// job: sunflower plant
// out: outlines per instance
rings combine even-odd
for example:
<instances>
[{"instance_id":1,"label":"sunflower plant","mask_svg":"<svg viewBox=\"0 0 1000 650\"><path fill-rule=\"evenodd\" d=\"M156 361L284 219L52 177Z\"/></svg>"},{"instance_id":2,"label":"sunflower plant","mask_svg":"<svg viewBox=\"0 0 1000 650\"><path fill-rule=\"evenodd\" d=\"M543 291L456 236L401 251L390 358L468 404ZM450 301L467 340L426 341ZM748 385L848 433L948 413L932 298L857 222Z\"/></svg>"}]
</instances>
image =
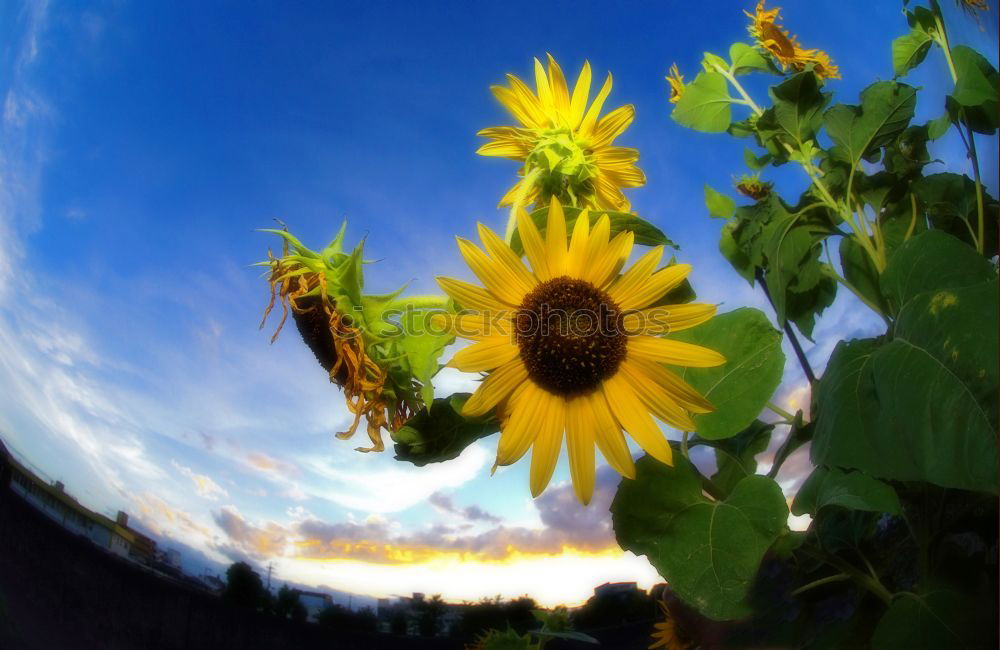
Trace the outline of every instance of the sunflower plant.
<instances>
[{"instance_id":1,"label":"sunflower plant","mask_svg":"<svg viewBox=\"0 0 1000 650\"><path fill-rule=\"evenodd\" d=\"M706 52L699 73L686 85L676 64L670 69L667 104L676 123L706 133L725 133L748 141L735 196L704 186L708 216L721 220L720 253L771 303L775 322L795 353L811 403L794 414L770 404L773 416L711 438L701 432L687 444L712 449L718 466L709 491L688 456L668 467L647 457L636 463L636 479L622 485L612 507L616 534L622 547L645 555L667 580L694 638L734 647L995 647L998 584L993 576L997 544L997 202L983 186L976 143L987 136L996 152L997 72L983 55L949 41L947 21L964 19L931 0L927 6L903 2L908 30L885 49L896 78L867 86L856 104L837 103L832 86L841 73L825 51L804 48L781 23L780 9L761 2L747 16L751 42L732 44L728 58ZM816 322L843 289L885 323L885 332L874 338L839 341L821 372L813 367L799 340L812 337ZM901 80L934 52L945 60L953 87L940 104L940 118L914 123L919 90ZM813 468L791 503L791 514L812 517L807 531L789 532L775 479L791 453L807 444ZM934 170L934 146L951 129L965 146L971 176ZM781 196L766 176L786 163L800 171L804 190L794 199ZM751 74L778 76L765 101L754 97L741 78ZM759 473L757 457L770 447L774 456ZM969 12L983 9L978 3L958 3Z\"/></svg>"}]
</instances>

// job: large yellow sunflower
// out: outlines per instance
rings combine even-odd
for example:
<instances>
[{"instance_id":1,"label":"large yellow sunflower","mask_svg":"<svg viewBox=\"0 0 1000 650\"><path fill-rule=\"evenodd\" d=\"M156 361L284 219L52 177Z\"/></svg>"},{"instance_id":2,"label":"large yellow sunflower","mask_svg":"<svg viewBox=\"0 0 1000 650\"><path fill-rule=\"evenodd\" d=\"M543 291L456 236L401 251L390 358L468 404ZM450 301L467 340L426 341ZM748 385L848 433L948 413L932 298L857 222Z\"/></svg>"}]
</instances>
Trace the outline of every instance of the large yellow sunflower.
<instances>
[{"instance_id":1,"label":"large yellow sunflower","mask_svg":"<svg viewBox=\"0 0 1000 650\"><path fill-rule=\"evenodd\" d=\"M547 74L538 58L534 60L536 93L514 75L507 75L511 87L492 86L493 93L520 123L519 127L504 126L483 129L477 134L492 139L477 150L480 155L510 158L525 163L519 174L525 177L511 188L500 201L500 206L511 205L517 200L522 205L548 201L551 196L559 197L564 203L582 207L627 211L631 205L620 190L645 185L645 175L634 164L640 156L636 149L612 146L613 140L625 130L634 118L634 105L621 106L599 119L599 115L612 86L611 73L588 109L591 78L590 62L585 62L571 95L562 70L550 54Z\"/></svg>"},{"instance_id":2,"label":"large yellow sunflower","mask_svg":"<svg viewBox=\"0 0 1000 650\"><path fill-rule=\"evenodd\" d=\"M765 0L759 0L754 13L743 11L753 21L748 29L760 47L771 55L783 71L790 67L797 71L801 71L811 64L816 75L821 79L840 79L839 69L832 62L828 54L818 49L805 50L799 44L796 37L789 35L778 22L780 15L780 7L764 10Z\"/></svg>"},{"instance_id":3,"label":"large yellow sunflower","mask_svg":"<svg viewBox=\"0 0 1000 650\"><path fill-rule=\"evenodd\" d=\"M713 316L717 307L709 304L658 305L659 299L682 282L692 268L684 263L658 269L664 248L654 247L625 272L619 274L632 249L634 235L624 231L610 239L610 220L603 214L592 227L586 210L579 214L567 243L567 226L561 204L551 199L544 238L524 210L518 211L518 228L531 271L498 235L480 224L479 233L486 251L459 237L460 252L486 288L449 278L438 278L439 286L467 311L448 319L448 325L456 335L475 342L456 353L448 364L464 372L487 372L486 378L464 406L463 414L476 417L496 410L501 423L496 465L516 463L531 447L530 489L536 498L550 481L565 435L574 490L581 503L588 504L594 488L595 442L610 465L625 477L634 477L634 465L622 431L626 431L647 453L667 464L672 464L672 450L652 416L682 431L696 430L689 413L711 412L708 401L665 366L710 367L725 362L714 350L665 338L661 335L699 325Z\"/></svg>"}]
</instances>

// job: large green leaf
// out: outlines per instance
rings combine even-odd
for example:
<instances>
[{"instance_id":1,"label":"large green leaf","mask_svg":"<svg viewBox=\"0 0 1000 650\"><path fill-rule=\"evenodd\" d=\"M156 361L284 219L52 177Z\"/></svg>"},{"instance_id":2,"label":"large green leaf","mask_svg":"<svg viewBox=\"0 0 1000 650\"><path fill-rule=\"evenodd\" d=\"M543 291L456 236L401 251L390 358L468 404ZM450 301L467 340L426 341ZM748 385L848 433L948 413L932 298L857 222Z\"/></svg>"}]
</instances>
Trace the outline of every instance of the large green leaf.
<instances>
[{"instance_id":1,"label":"large green leaf","mask_svg":"<svg viewBox=\"0 0 1000 650\"><path fill-rule=\"evenodd\" d=\"M991 263L977 254L972 248L951 236L938 231L929 230L914 237L900 246L893 255L880 280L882 291L897 309L917 295L926 291L961 288L986 282L996 277L996 273Z\"/></svg>"},{"instance_id":2,"label":"large green leaf","mask_svg":"<svg viewBox=\"0 0 1000 650\"><path fill-rule=\"evenodd\" d=\"M827 132L834 144L829 153L836 159L854 165L896 137L906 128L913 116L916 103L916 88L895 82L885 81L872 84L862 91L860 106L841 104L834 105L824 113L823 122Z\"/></svg>"},{"instance_id":3,"label":"large green leaf","mask_svg":"<svg viewBox=\"0 0 1000 650\"><path fill-rule=\"evenodd\" d=\"M810 456L815 464L859 469L875 477L897 480L923 480L947 487L995 492L997 487L997 453L995 427L989 416L970 390L952 371L929 352L901 338L884 345L869 339L838 343L817 389L818 412Z\"/></svg>"},{"instance_id":4,"label":"large green leaf","mask_svg":"<svg viewBox=\"0 0 1000 650\"><path fill-rule=\"evenodd\" d=\"M757 121L757 130L762 140L768 140L775 135L785 134L796 144L812 140L822 124L822 111L830 99L830 94L821 92L821 86L815 74L811 71L805 71L792 76L780 84L771 88L769 92L774 105L763 113Z\"/></svg>"},{"instance_id":5,"label":"large green leaf","mask_svg":"<svg viewBox=\"0 0 1000 650\"><path fill-rule=\"evenodd\" d=\"M932 37L925 31L921 29L913 29L910 33L896 38L892 43L892 55L894 74L897 78L905 75L912 69L919 65L925 58L933 42Z\"/></svg>"},{"instance_id":6,"label":"large green leaf","mask_svg":"<svg viewBox=\"0 0 1000 650\"><path fill-rule=\"evenodd\" d=\"M726 131L732 121L731 101L725 77L717 72L708 72L704 71L699 73L693 81L685 86L683 94L671 113L671 118L682 125L702 132L717 133Z\"/></svg>"},{"instance_id":7,"label":"large green leaf","mask_svg":"<svg viewBox=\"0 0 1000 650\"><path fill-rule=\"evenodd\" d=\"M879 274L870 257L862 246L852 237L843 237L840 242L839 253L845 279L860 293L873 304L880 307L885 314L888 310L880 288Z\"/></svg>"},{"instance_id":8,"label":"large green leaf","mask_svg":"<svg viewBox=\"0 0 1000 650\"><path fill-rule=\"evenodd\" d=\"M992 135L997 127L997 118L998 106L997 93L998 73L988 60L974 50L965 46L958 46L951 50L956 72L958 78L951 98L964 108L970 125L979 132Z\"/></svg>"},{"instance_id":9,"label":"large green leaf","mask_svg":"<svg viewBox=\"0 0 1000 650\"><path fill-rule=\"evenodd\" d=\"M601 210L588 210L590 225L593 226L601 216L608 215L610 223L610 233L612 237L623 231L631 231L634 235L634 240L636 244L647 246L663 245L676 249L680 248L654 225L635 215L629 213ZM547 230L548 206L534 209L530 216L543 236ZM571 236L576 220L581 212L580 208L567 206L563 208L567 227L567 240ZM519 233L515 230L510 246L519 255L523 255L524 251Z\"/></svg>"},{"instance_id":10,"label":"large green leaf","mask_svg":"<svg viewBox=\"0 0 1000 650\"><path fill-rule=\"evenodd\" d=\"M704 186L704 193L705 203L710 216L714 217L729 218L733 216L735 209L735 203L732 198L715 190L706 183Z\"/></svg>"},{"instance_id":11,"label":"large green leaf","mask_svg":"<svg viewBox=\"0 0 1000 650\"><path fill-rule=\"evenodd\" d=\"M809 514L814 515L822 508L828 506L838 506L850 509L893 514L900 514L901 508L898 497L891 486L859 471L846 472L836 468L817 467L799 490L791 507L792 513L796 515Z\"/></svg>"},{"instance_id":12,"label":"large green leaf","mask_svg":"<svg viewBox=\"0 0 1000 650\"><path fill-rule=\"evenodd\" d=\"M786 529L788 510L780 488L773 480L760 476L750 476L739 482L725 501L712 501L702 495L700 482L688 460L678 454L673 468L645 456L636 463L636 479L622 481L611 508L616 536L623 549L646 556L679 597L708 617L720 620L736 618L750 613L745 599L765 552Z\"/></svg>"},{"instance_id":13,"label":"large green leaf","mask_svg":"<svg viewBox=\"0 0 1000 650\"><path fill-rule=\"evenodd\" d=\"M954 592L946 591L935 591L924 595L904 594L894 600L879 622L872 637L872 650L912 650L918 648L988 648L985 641L976 641L989 634L973 621L972 610L966 598Z\"/></svg>"},{"instance_id":14,"label":"large green leaf","mask_svg":"<svg viewBox=\"0 0 1000 650\"><path fill-rule=\"evenodd\" d=\"M469 445L479 439L497 432L500 425L494 417L468 418L461 415L461 410L470 395L459 393L447 398L440 398L433 401L433 409L424 408L410 418L404 426L390 433L394 442L395 458L419 466L454 459Z\"/></svg>"},{"instance_id":15,"label":"large green leaf","mask_svg":"<svg viewBox=\"0 0 1000 650\"><path fill-rule=\"evenodd\" d=\"M725 364L715 368L683 370L683 377L712 403L716 410L711 413L694 415L698 434L705 439L720 439L733 436L749 426L764 408L781 380L785 358L781 346L781 333L774 328L762 312L751 308L741 308L718 316L698 327L672 334L671 338L701 345L720 352L727 360Z\"/></svg>"}]
</instances>

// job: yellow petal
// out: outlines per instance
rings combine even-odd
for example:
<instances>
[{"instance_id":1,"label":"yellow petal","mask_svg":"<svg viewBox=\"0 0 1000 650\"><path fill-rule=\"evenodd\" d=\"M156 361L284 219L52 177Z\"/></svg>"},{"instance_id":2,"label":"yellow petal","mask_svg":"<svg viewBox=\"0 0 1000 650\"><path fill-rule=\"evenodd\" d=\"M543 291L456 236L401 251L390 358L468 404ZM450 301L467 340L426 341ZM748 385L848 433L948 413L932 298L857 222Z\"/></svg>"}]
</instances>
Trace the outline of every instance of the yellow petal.
<instances>
[{"instance_id":1,"label":"yellow petal","mask_svg":"<svg viewBox=\"0 0 1000 650\"><path fill-rule=\"evenodd\" d=\"M552 94L545 71L541 63L536 57L534 60L534 69L537 93L540 105L551 125L556 115Z\"/></svg>"},{"instance_id":2,"label":"yellow petal","mask_svg":"<svg viewBox=\"0 0 1000 650\"><path fill-rule=\"evenodd\" d=\"M583 271L586 267L587 260L586 256L589 236L589 215L587 211L583 209L580 213L575 223L569 246L565 274L571 277L581 277Z\"/></svg>"},{"instance_id":3,"label":"yellow petal","mask_svg":"<svg viewBox=\"0 0 1000 650\"><path fill-rule=\"evenodd\" d=\"M712 349L697 345L680 341L648 336L633 336L627 338L628 353L629 357L641 358L651 361L686 367L715 367L725 363L725 357Z\"/></svg>"},{"instance_id":4,"label":"yellow petal","mask_svg":"<svg viewBox=\"0 0 1000 650\"><path fill-rule=\"evenodd\" d=\"M463 415L469 417L476 417L484 415L493 410L496 405L509 396L520 386L524 386L528 379L527 370L519 358L501 366L487 376L465 404L462 410Z\"/></svg>"},{"instance_id":5,"label":"yellow petal","mask_svg":"<svg viewBox=\"0 0 1000 650\"><path fill-rule=\"evenodd\" d=\"M533 498L539 496L548 484L554 471L559 455L562 444L563 433L566 423L566 406L563 398L542 391L548 401L544 419L539 420L538 427L538 433L532 446L532 451L530 471L530 487Z\"/></svg>"},{"instance_id":6,"label":"yellow petal","mask_svg":"<svg viewBox=\"0 0 1000 650\"><path fill-rule=\"evenodd\" d=\"M697 303L679 305L670 305L650 308L626 314L623 319L623 330L630 335L638 335L642 334L655 335L679 331L693 327L709 320L716 313L717 305Z\"/></svg>"},{"instance_id":7,"label":"yellow petal","mask_svg":"<svg viewBox=\"0 0 1000 650\"><path fill-rule=\"evenodd\" d=\"M497 313L510 308L503 304L501 300L485 289L457 279L439 276L436 280L443 291L463 307L467 309Z\"/></svg>"},{"instance_id":8,"label":"yellow petal","mask_svg":"<svg viewBox=\"0 0 1000 650\"><path fill-rule=\"evenodd\" d=\"M594 182L599 208L625 212L629 211L630 207L629 201L625 197L617 185L611 182L604 173L599 173Z\"/></svg>"},{"instance_id":9,"label":"yellow petal","mask_svg":"<svg viewBox=\"0 0 1000 650\"><path fill-rule=\"evenodd\" d=\"M564 75L560 67L551 54L547 54L548 62L548 70L550 86L555 108L560 121L563 125L568 126L570 115L570 100L567 86Z\"/></svg>"},{"instance_id":10,"label":"yellow petal","mask_svg":"<svg viewBox=\"0 0 1000 650\"><path fill-rule=\"evenodd\" d=\"M646 178L644 172L633 165L628 167L604 169L603 174L608 180L619 187L626 188L640 187L646 184ZM524 148L527 152L527 147ZM516 158L519 160L523 158Z\"/></svg>"},{"instance_id":11,"label":"yellow petal","mask_svg":"<svg viewBox=\"0 0 1000 650\"><path fill-rule=\"evenodd\" d=\"M659 388L662 395L667 396L684 408L695 413L708 413L714 410L712 404L697 391L674 373L663 366L657 363L639 358L635 359L627 359L622 365L627 365L641 373L641 378L646 380L646 385Z\"/></svg>"},{"instance_id":12,"label":"yellow petal","mask_svg":"<svg viewBox=\"0 0 1000 650\"><path fill-rule=\"evenodd\" d=\"M519 348L511 342L511 337L495 336L472 344L456 352L447 365L463 372L481 372L495 369L519 357Z\"/></svg>"},{"instance_id":13,"label":"yellow petal","mask_svg":"<svg viewBox=\"0 0 1000 650\"><path fill-rule=\"evenodd\" d=\"M531 149L523 143L503 140L486 143L477 149L476 153L483 156L502 157L518 160L523 160L530 153Z\"/></svg>"},{"instance_id":14,"label":"yellow petal","mask_svg":"<svg viewBox=\"0 0 1000 650\"><path fill-rule=\"evenodd\" d=\"M547 393L539 388L529 380L521 384L511 397L510 416L502 427L500 440L498 444L496 465L510 465L521 458L538 435L538 424L545 415L545 410L548 406Z\"/></svg>"},{"instance_id":15,"label":"yellow petal","mask_svg":"<svg viewBox=\"0 0 1000 650\"><path fill-rule=\"evenodd\" d=\"M630 255L634 242L634 234L630 231L624 231L616 235L603 252L592 264L585 274L585 278L599 288L604 289L618 273Z\"/></svg>"},{"instance_id":16,"label":"yellow petal","mask_svg":"<svg viewBox=\"0 0 1000 650\"><path fill-rule=\"evenodd\" d=\"M565 219L562 207L557 198L553 196L550 201L546 234L547 261L549 270L553 277L558 277L566 274L567 262L567 236Z\"/></svg>"},{"instance_id":17,"label":"yellow petal","mask_svg":"<svg viewBox=\"0 0 1000 650\"><path fill-rule=\"evenodd\" d=\"M639 150L632 148L609 146L594 150L593 155L599 167L606 169L611 168L615 169L631 167L639 158ZM482 131L476 135L483 135Z\"/></svg>"},{"instance_id":18,"label":"yellow petal","mask_svg":"<svg viewBox=\"0 0 1000 650\"><path fill-rule=\"evenodd\" d=\"M591 135L597 122L598 117L605 101L610 92L612 85L612 74L609 72L605 82L595 99L586 113L579 128L580 137L589 138Z\"/></svg>"},{"instance_id":19,"label":"yellow petal","mask_svg":"<svg viewBox=\"0 0 1000 650\"><path fill-rule=\"evenodd\" d=\"M611 298L620 304L622 297L631 294L640 286L646 282L660 262L663 252L663 246L657 246L645 254L629 269L609 287L608 292Z\"/></svg>"},{"instance_id":20,"label":"yellow petal","mask_svg":"<svg viewBox=\"0 0 1000 650\"><path fill-rule=\"evenodd\" d=\"M525 267L521 261L508 244L487 227L481 224L477 224L479 235L488 253L496 263L502 266L514 279L517 290L523 294L529 292L537 284L537 280Z\"/></svg>"},{"instance_id":21,"label":"yellow petal","mask_svg":"<svg viewBox=\"0 0 1000 650\"><path fill-rule=\"evenodd\" d=\"M588 268L607 250L610 231L610 221L608 216L605 214L600 216L589 234L588 241L587 250L585 254L585 264L584 268Z\"/></svg>"},{"instance_id":22,"label":"yellow petal","mask_svg":"<svg viewBox=\"0 0 1000 650\"><path fill-rule=\"evenodd\" d=\"M508 88L500 86L491 86L491 90L499 102L523 125L530 128L540 128L540 126L530 113L524 108L514 91Z\"/></svg>"},{"instance_id":23,"label":"yellow petal","mask_svg":"<svg viewBox=\"0 0 1000 650\"><path fill-rule=\"evenodd\" d=\"M620 474L631 479L635 477L635 468L631 453L622 433L621 428L611 413L610 408L602 391L595 391L586 397L591 415L596 427L596 443L602 454L609 464Z\"/></svg>"},{"instance_id":24,"label":"yellow petal","mask_svg":"<svg viewBox=\"0 0 1000 650\"><path fill-rule=\"evenodd\" d=\"M431 323L442 333L449 333L467 339L481 340L493 337L501 336L509 338L514 334L514 324L511 318L513 314L512 310L504 312L491 312L484 314L465 314L435 313L431 315Z\"/></svg>"},{"instance_id":25,"label":"yellow petal","mask_svg":"<svg viewBox=\"0 0 1000 650\"><path fill-rule=\"evenodd\" d=\"M589 62L585 61L575 85L571 101L571 117L569 127L576 130L583 118L587 102L589 98L589 93L591 82L591 68Z\"/></svg>"},{"instance_id":26,"label":"yellow petal","mask_svg":"<svg viewBox=\"0 0 1000 650\"><path fill-rule=\"evenodd\" d=\"M628 360L619 366L619 375L642 404L645 409L670 426L683 431L691 431L695 430L695 425L689 414L677 401L675 395L665 390L657 384L636 364Z\"/></svg>"},{"instance_id":27,"label":"yellow petal","mask_svg":"<svg viewBox=\"0 0 1000 650\"><path fill-rule=\"evenodd\" d=\"M518 208L517 215L518 230L523 248L535 275L538 279L544 281L551 278L546 258L546 247L533 220L524 209Z\"/></svg>"},{"instance_id":28,"label":"yellow petal","mask_svg":"<svg viewBox=\"0 0 1000 650\"><path fill-rule=\"evenodd\" d=\"M653 420L643 403L637 398L628 382L620 371L603 383L603 392L613 415L621 425L645 451L665 464L672 465L672 451L666 439Z\"/></svg>"},{"instance_id":29,"label":"yellow petal","mask_svg":"<svg viewBox=\"0 0 1000 650\"><path fill-rule=\"evenodd\" d=\"M633 105L624 105L609 113L597 123L591 142L591 146L596 149L603 147L608 145L630 125L634 118L635 110Z\"/></svg>"},{"instance_id":30,"label":"yellow petal","mask_svg":"<svg viewBox=\"0 0 1000 650\"><path fill-rule=\"evenodd\" d=\"M693 268L688 264L674 264L655 273L645 282L637 286L631 291L618 293L615 299L623 310L632 310L641 309L656 301L672 289L680 285Z\"/></svg>"},{"instance_id":31,"label":"yellow petal","mask_svg":"<svg viewBox=\"0 0 1000 650\"><path fill-rule=\"evenodd\" d=\"M596 426L586 397L578 397L566 403L566 439L571 477L576 496L583 505L589 504L593 493L595 474L595 454L594 450L596 431Z\"/></svg>"},{"instance_id":32,"label":"yellow petal","mask_svg":"<svg viewBox=\"0 0 1000 650\"><path fill-rule=\"evenodd\" d=\"M514 95L520 103L526 113L530 116L532 123L527 125L533 128L547 128L549 124L546 112L545 107L527 85L514 75L508 74L507 77Z\"/></svg>"},{"instance_id":33,"label":"yellow petal","mask_svg":"<svg viewBox=\"0 0 1000 650\"><path fill-rule=\"evenodd\" d=\"M463 238L456 237L461 254L471 269L493 295L511 306L519 305L526 291L519 290L516 278L500 264L491 259L473 243Z\"/></svg>"}]
</instances>

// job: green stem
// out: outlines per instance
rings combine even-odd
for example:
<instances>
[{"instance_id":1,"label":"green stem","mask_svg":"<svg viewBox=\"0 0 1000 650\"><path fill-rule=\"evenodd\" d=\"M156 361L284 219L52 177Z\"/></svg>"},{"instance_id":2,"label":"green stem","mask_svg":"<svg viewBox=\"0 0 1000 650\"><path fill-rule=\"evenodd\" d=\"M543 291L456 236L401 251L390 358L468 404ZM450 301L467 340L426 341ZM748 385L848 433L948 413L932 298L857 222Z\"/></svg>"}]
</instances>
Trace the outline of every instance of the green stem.
<instances>
[{"instance_id":1,"label":"green stem","mask_svg":"<svg viewBox=\"0 0 1000 650\"><path fill-rule=\"evenodd\" d=\"M888 327L890 323L886 315L878 306L863 295L860 291L844 278L838 274L832 266L828 265L822 268L822 272L835 280L853 293L859 300L882 318Z\"/></svg>"},{"instance_id":2,"label":"green stem","mask_svg":"<svg viewBox=\"0 0 1000 650\"><path fill-rule=\"evenodd\" d=\"M967 121L966 126L968 132L969 148L969 152L973 167L976 193L978 225L978 236L976 240L977 250L982 255L985 247L984 212L983 190L982 186L978 159L973 132Z\"/></svg>"},{"instance_id":3,"label":"green stem","mask_svg":"<svg viewBox=\"0 0 1000 650\"><path fill-rule=\"evenodd\" d=\"M935 21L937 32L934 37L935 40L943 50L953 81L953 83L957 83L957 74L951 53L950 45L941 10L937 0L931 0L931 6Z\"/></svg>"},{"instance_id":4,"label":"green stem","mask_svg":"<svg viewBox=\"0 0 1000 650\"><path fill-rule=\"evenodd\" d=\"M682 454L685 458L689 458L689 451L688 447L689 437L689 432L686 431L682 432L681 446L681 450Z\"/></svg>"},{"instance_id":5,"label":"green stem","mask_svg":"<svg viewBox=\"0 0 1000 650\"><path fill-rule=\"evenodd\" d=\"M753 100L731 72L713 63L715 70L722 74L737 91L741 96L745 105L749 106L754 113L758 116L762 115L763 111Z\"/></svg>"},{"instance_id":6,"label":"green stem","mask_svg":"<svg viewBox=\"0 0 1000 650\"><path fill-rule=\"evenodd\" d=\"M871 592L887 606L891 603L893 596L883 584L876 577L872 576L865 572L858 569L849 563L834 555L823 551L810 552L814 556L846 574L860 586Z\"/></svg>"},{"instance_id":7,"label":"green stem","mask_svg":"<svg viewBox=\"0 0 1000 650\"><path fill-rule=\"evenodd\" d=\"M794 419L795 416L769 401L766 404L767 408L786 419L790 424Z\"/></svg>"},{"instance_id":8,"label":"green stem","mask_svg":"<svg viewBox=\"0 0 1000 650\"><path fill-rule=\"evenodd\" d=\"M506 226L504 239L506 243L510 244L517 225L517 211L521 208L525 201L530 190L541 171L540 168L535 167L521 180L521 186L513 201Z\"/></svg>"},{"instance_id":9,"label":"green stem","mask_svg":"<svg viewBox=\"0 0 1000 650\"><path fill-rule=\"evenodd\" d=\"M812 589L831 583L851 579L851 576L845 573L840 573L816 580L794 590L791 594L793 596L797 596Z\"/></svg>"},{"instance_id":10,"label":"green stem","mask_svg":"<svg viewBox=\"0 0 1000 650\"><path fill-rule=\"evenodd\" d=\"M447 307L448 298L446 296L430 295L418 295L398 298L386 304L383 310L398 309L443 309Z\"/></svg>"}]
</instances>

